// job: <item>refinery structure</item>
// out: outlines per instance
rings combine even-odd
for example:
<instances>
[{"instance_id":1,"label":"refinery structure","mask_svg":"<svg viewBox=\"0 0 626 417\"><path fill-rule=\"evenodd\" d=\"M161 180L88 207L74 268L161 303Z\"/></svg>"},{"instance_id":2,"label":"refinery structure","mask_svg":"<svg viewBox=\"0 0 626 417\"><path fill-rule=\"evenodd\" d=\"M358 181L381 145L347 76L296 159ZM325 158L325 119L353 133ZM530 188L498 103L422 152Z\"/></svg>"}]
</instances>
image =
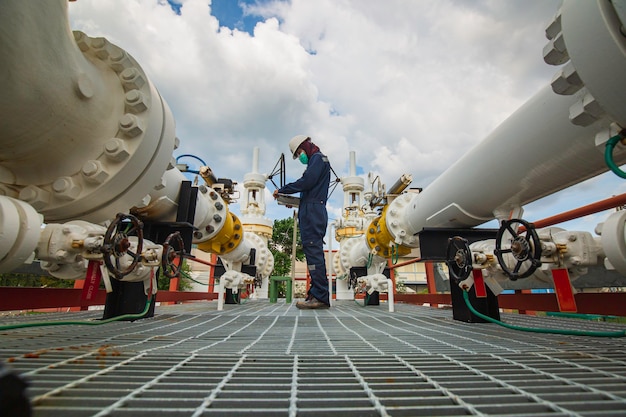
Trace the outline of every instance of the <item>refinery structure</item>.
<instances>
[{"instance_id":1,"label":"refinery structure","mask_svg":"<svg viewBox=\"0 0 626 417\"><path fill-rule=\"evenodd\" d=\"M190 182L174 155L179 145L172 113L147 71L120 45L70 28L66 0L35 2L9 0L0 5L0 51L3 57L0 143L0 273L11 273L34 263L54 278L93 284L92 292L75 290L104 309L55 314L34 324L27 315L0 315L0 382L13 369L31 386L26 391L36 416L209 415L621 415L626 410L624 325L508 314L509 310L541 310L511 304L502 291L554 288L550 303L562 315L626 316L625 299L583 294L582 288L626 287L626 210L616 210L592 233L560 228L557 221L529 222L524 217L525 205L608 171L626 178L620 167L626 160L626 1L565 0L546 29L544 59L556 72L540 91L425 189L413 188L411 172L387 183L373 175L357 176L357 152L350 152L349 174L338 179L343 196L342 216L328 224L329 285L334 295L332 308L324 312L298 311L291 305L292 293L276 303L272 288L295 277L274 277L274 258L269 248L274 221L266 216L268 174L260 173L258 148L250 149L252 170L242 178L224 179L206 163L196 174L202 181ZM207 254L216 291L180 296L156 290L158 276L179 282L182 262L194 262L193 252ZM444 280L449 290L430 298L397 294L394 273L398 262L425 264L426 275ZM34 293L0 288L1 310L32 309ZM602 209L624 206L626 198L620 196L603 201ZM78 306L49 299L38 306ZM477 227L495 219L500 227L492 229ZM235 200L241 205L240 217L230 209ZM517 322L506 330L495 322ZM324 346L312 342L314 333Z\"/></svg>"}]
</instances>

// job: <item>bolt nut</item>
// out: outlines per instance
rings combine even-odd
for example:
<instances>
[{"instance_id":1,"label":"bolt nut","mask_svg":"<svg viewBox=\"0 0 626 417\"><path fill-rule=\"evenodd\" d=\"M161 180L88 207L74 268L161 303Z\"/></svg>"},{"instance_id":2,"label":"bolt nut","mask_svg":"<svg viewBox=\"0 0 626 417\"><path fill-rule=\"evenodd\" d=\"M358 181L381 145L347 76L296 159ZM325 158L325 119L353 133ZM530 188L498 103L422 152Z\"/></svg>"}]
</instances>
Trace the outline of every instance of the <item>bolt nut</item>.
<instances>
[{"instance_id":1,"label":"bolt nut","mask_svg":"<svg viewBox=\"0 0 626 417\"><path fill-rule=\"evenodd\" d=\"M205 227L205 230L210 234L214 232L215 230L215 228L213 226L209 225Z\"/></svg>"},{"instance_id":2,"label":"bolt nut","mask_svg":"<svg viewBox=\"0 0 626 417\"><path fill-rule=\"evenodd\" d=\"M132 66L132 64L125 51L115 45L111 45L109 57L109 64L112 69L118 74L123 71L123 70Z\"/></svg>"},{"instance_id":3,"label":"bolt nut","mask_svg":"<svg viewBox=\"0 0 626 417\"><path fill-rule=\"evenodd\" d=\"M84 33L81 31L73 31L73 35L76 43L79 48L82 52L86 52L90 49L89 40L90 40L88 36Z\"/></svg>"},{"instance_id":4,"label":"bolt nut","mask_svg":"<svg viewBox=\"0 0 626 417\"><path fill-rule=\"evenodd\" d=\"M43 209L49 203L50 199L50 193L47 191L36 186L30 185L21 190L18 198L28 203L37 210Z\"/></svg>"},{"instance_id":5,"label":"bolt nut","mask_svg":"<svg viewBox=\"0 0 626 417\"><path fill-rule=\"evenodd\" d=\"M145 85L145 80L139 71L135 68L126 68L121 72L119 76L123 87L125 91L135 89L139 89Z\"/></svg>"},{"instance_id":6,"label":"bolt nut","mask_svg":"<svg viewBox=\"0 0 626 417\"><path fill-rule=\"evenodd\" d=\"M562 30L561 17L562 17L560 9L559 11L550 24L546 27L545 32L547 39L551 40L555 38Z\"/></svg>"},{"instance_id":7,"label":"bolt nut","mask_svg":"<svg viewBox=\"0 0 626 417\"><path fill-rule=\"evenodd\" d=\"M551 82L551 86L554 92L561 95L571 95L577 92L583 87L583 83L571 62L568 62L561 70L556 73Z\"/></svg>"},{"instance_id":8,"label":"bolt nut","mask_svg":"<svg viewBox=\"0 0 626 417\"><path fill-rule=\"evenodd\" d=\"M81 187L75 183L72 177L66 177L57 178L52 184L52 188L58 198L65 200L75 200L79 195L81 191Z\"/></svg>"},{"instance_id":9,"label":"bolt nut","mask_svg":"<svg viewBox=\"0 0 626 417\"><path fill-rule=\"evenodd\" d=\"M132 113L137 114L146 111L148 107L146 101L144 94L140 90L134 89L129 91L125 95L125 105L126 111Z\"/></svg>"},{"instance_id":10,"label":"bolt nut","mask_svg":"<svg viewBox=\"0 0 626 417\"><path fill-rule=\"evenodd\" d=\"M544 60L547 64L552 65L559 65L563 64L570 59L564 40L563 35L564 34L560 33L546 45L543 50L543 54Z\"/></svg>"},{"instance_id":11,"label":"bolt nut","mask_svg":"<svg viewBox=\"0 0 626 417\"><path fill-rule=\"evenodd\" d=\"M104 150L106 155L112 160L118 162L122 161L128 158L130 155L123 140L118 138L113 138L104 143Z\"/></svg>"},{"instance_id":12,"label":"bolt nut","mask_svg":"<svg viewBox=\"0 0 626 417\"><path fill-rule=\"evenodd\" d=\"M203 235L201 232L197 231L196 230L193 234L194 238L196 239L200 239L204 236Z\"/></svg>"},{"instance_id":13,"label":"bolt nut","mask_svg":"<svg viewBox=\"0 0 626 417\"><path fill-rule=\"evenodd\" d=\"M109 174L103 167L101 162L97 160L88 160L83 166L81 172L86 181L98 184L102 183L108 178Z\"/></svg>"},{"instance_id":14,"label":"bolt nut","mask_svg":"<svg viewBox=\"0 0 626 417\"><path fill-rule=\"evenodd\" d=\"M222 217L218 214L216 214L213 216L213 220L218 223L220 223L222 221Z\"/></svg>"},{"instance_id":15,"label":"bolt nut","mask_svg":"<svg viewBox=\"0 0 626 417\"><path fill-rule=\"evenodd\" d=\"M91 47L95 50L95 54L99 59L104 60L108 58L110 53L109 50L110 43L106 39L102 37L91 38Z\"/></svg>"},{"instance_id":16,"label":"bolt nut","mask_svg":"<svg viewBox=\"0 0 626 417\"><path fill-rule=\"evenodd\" d=\"M143 133L144 129L141 125L140 120L134 115L129 113L125 113L119 120L119 125L120 129L127 137L132 138L136 137Z\"/></svg>"},{"instance_id":17,"label":"bolt nut","mask_svg":"<svg viewBox=\"0 0 626 417\"><path fill-rule=\"evenodd\" d=\"M214 205L217 210L222 210L224 207L222 203L218 201L218 202L214 203L216 204Z\"/></svg>"},{"instance_id":18,"label":"bolt nut","mask_svg":"<svg viewBox=\"0 0 626 417\"><path fill-rule=\"evenodd\" d=\"M570 108L570 119L574 125L587 126L593 123L600 118L601 118L604 113L603 109L601 108L599 104L591 94L587 93L582 99L573 104Z\"/></svg>"}]
</instances>

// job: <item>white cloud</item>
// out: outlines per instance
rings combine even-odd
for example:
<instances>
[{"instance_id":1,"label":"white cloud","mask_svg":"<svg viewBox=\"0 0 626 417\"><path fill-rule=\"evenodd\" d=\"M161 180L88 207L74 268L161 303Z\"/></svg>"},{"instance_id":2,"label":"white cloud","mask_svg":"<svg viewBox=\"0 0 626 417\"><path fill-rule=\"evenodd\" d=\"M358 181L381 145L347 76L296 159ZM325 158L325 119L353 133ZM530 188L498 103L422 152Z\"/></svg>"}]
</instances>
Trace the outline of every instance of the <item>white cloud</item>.
<instances>
[{"instance_id":1,"label":"white cloud","mask_svg":"<svg viewBox=\"0 0 626 417\"><path fill-rule=\"evenodd\" d=\"M69 3L71 26L93 36L103 36L135 56L171 107L177 122L177 133L182 142L178 152L194 154L205 160L218 176L240 181L250 169L253 146L261 146L260 171L269 172L293 135L303 133L311 135L329 157L338 175L347 175L349 151L356 151L357 164L366 172L375 170L389 186L403 173L411 173L415 186L424 187L485 136L551 79L555 69L543 63L544 29L557 10L560 0L408 1L387 1L369 0L271 1L245 7L246 12L263 16L252 34L222 27L210 11L210 1L184 0L179 16L164 2L137 0L85 0ZM303 168L288 157L287 177L296 178ZM269 217L285 217L290 214L270 203ZM331 212L339 216L341 198L331 202Z\"/></svg>"}]
</instances>

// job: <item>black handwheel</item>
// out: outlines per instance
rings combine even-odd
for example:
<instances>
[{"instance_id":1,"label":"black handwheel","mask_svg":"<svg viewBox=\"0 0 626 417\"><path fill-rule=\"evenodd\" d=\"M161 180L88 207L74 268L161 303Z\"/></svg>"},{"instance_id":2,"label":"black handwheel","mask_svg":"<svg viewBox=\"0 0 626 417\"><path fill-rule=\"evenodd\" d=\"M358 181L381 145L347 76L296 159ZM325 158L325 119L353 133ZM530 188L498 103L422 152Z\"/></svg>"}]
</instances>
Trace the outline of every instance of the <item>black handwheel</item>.
<instances>
[{"instance_id":1,"label":"black handwheel","mask_svg":"<svg viewBox=\"0 0 626 417\"><path fill-rule=\"evenodd\" d=\"M168 236L163 244L163 252L161 266L163 275L169 278L173 278L179 275L184 256L184 242L180 233L181 232L174 232Z\"/></svg>"},{"instance_id":2,"label":"black handwheel","mask_svg":"<svg viewBox=\"0 0 626 417\"><path fill-rule=\"evenodd\" d=\"M512 219L503 222L496 236L496 246L494 252L503 271L512 280L529 277L541 264L541 243L533 225L521 219ZM524 230L518 233L519 225L523 226Z\"/></svg>"},{"instance_id":3,"label":"black handwheel","mask_svg":"<svg viewBox=\"0 0 626 417\"><path fill-rule=\"evenodd\" d=\"M104 262L107 268L117 279L121 279L133 271L140 259L143 247L143 223L133 215L121 213L118 213L117 217L108 227L104 237L104 241L101 250ZM123 270L121 266L120 259L126 255L130 256L133 261ZM137 236L137 244L136 253L129 250L131 246L129 236Z\"/></svg>"},{"instance_id":4,"label":"black handwheel","mask_svg":"<svg viewBox=\"0 0 626 417\"><path fill-rule=\"evenodd\" d=\"M470 249L467 240L459 236L456 236L448 239L448 242L446 254L446 262L449 271L450 277L454 279L457 283L468 278L472 270L472 258Z\"/></svg>"}]
</instances>

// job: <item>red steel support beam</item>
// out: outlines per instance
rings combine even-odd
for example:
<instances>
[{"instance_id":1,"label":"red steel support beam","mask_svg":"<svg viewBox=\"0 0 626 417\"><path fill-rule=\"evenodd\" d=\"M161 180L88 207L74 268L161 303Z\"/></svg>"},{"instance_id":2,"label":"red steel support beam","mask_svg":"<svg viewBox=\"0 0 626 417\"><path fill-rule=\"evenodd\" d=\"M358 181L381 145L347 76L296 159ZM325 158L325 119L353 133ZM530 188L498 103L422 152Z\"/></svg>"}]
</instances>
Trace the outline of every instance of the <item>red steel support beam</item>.
<instances>
[{"instance_id":1,"label":"red steel support beam","mask_svg":"<svg viewBox=\"0 0 626 417\"><path fill-rule=\"evenodd\" d=\"M66 288L35 288L13 287L2 287L0 290L0 311L19 310L31 310L48 308L71 307L79 306L84 307L88 305L105 305L106 294L105 290L99 290L91 302L88 304L81 300L82 289ZM177 302L197 300L212 300L217 298L217 294L211 294L203 292L182 292L160 291L157 294L157 302Z\"/></svg>"},{"instance_id":2,"label":"red steel support beam","mask_svg":"<svg viewBox=\"0 0 626 417\"><path fill-rule=\"evenodd\" d=\"M577 307L577 312L581 314L592 314L618 316L626 316L626 293L579 293L575 295ZM518 293L516 294L502 294L498 296L499 307L503 309L520 310L530 310L548 312L559 312L558 300L555 294L540 294ZM451 297L449 293L444 294L398 294L395 301L415 304L444 304L451 305Z\"/></svg>"},{"instance_id":3,"label":"red steel support beam","mask_svg":"<svg viewBox=\"0 0 626 417\"><path fill-rule=\"evenodd\" d=\"M626 204L626 193L619 195L581 207L565 212L546 218L531 223L535 226L535 228L539 229L575 219L588 215L597 213L606 210L621 206ZM520 227L520 231L526 230L522 227Z\"/></svg>"}]
</instances>

